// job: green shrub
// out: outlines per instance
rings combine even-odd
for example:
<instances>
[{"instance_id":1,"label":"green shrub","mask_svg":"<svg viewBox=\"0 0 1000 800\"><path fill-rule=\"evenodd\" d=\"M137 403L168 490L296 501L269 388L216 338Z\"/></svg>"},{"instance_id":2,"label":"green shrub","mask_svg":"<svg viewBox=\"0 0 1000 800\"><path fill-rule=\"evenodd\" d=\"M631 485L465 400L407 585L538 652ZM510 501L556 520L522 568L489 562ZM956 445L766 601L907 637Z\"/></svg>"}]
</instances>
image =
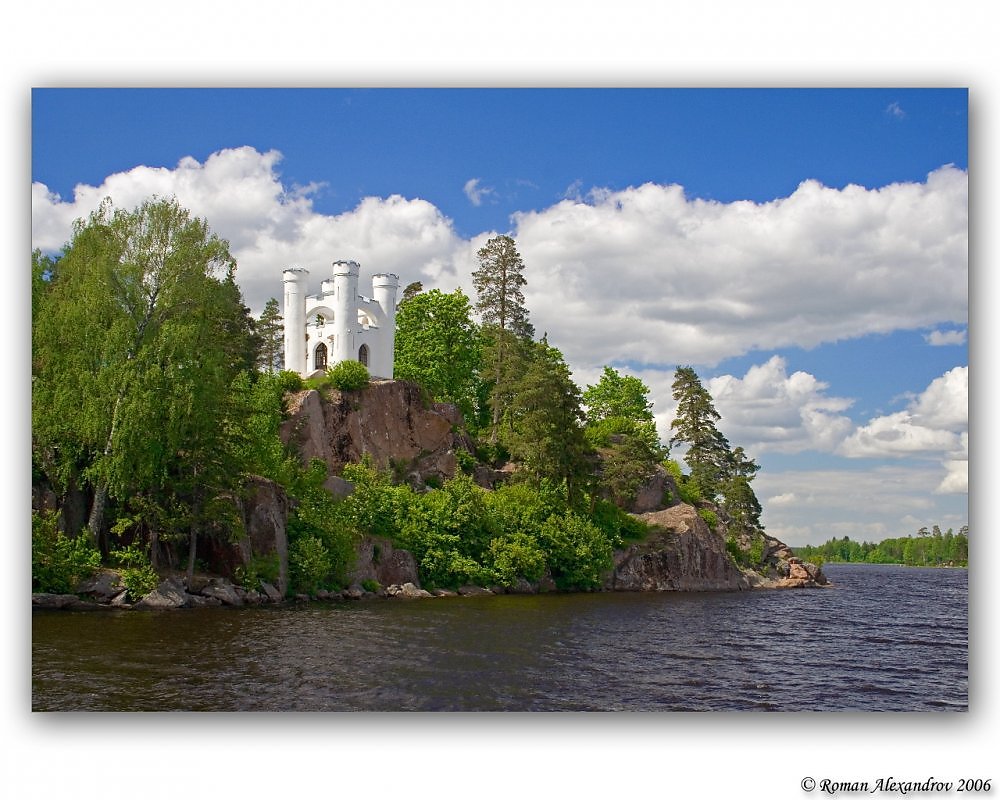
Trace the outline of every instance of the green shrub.
<instances>
[{"instance_id":1,"label":"green shrub","mask_svg":"<svg viewBox=\"0 0 1000 800\"><path fill-rule=\"evenodd\" d=\"M514 585L520 577L530 581L536 581L544 577L546 566L546 555L534 537L522 532L518 532L511 535L491 540L489 547L489 564L498 584L509 587Z\"/></svg>"},{"instance_id":2,"label":"green shrub","mask_svg":"<svg viewBox=\"0 0 1000 800\"><path fill-rule=\"evenodd\" d=\"M283 370L278 374L279 384L282 390L288 392L300 391L303 387L303 381L300 375L296 372L289 370Z\"/></svg>"},{"instance_id":3,"label":"green shrub","mask_svg":"<svg viewBox=\"0 0 1000 800\"><path fill-rule=\"evenodd\" d=\"M253 556L248 564L236 568L235 575L236 579L246 590L258 590L263 582L274 585L278 583L280 575L280 564L277 554Z\"/></svg>"},{"instance_id":4,"label":"green shrub","mask_svg":"<svg viewBox=\"0 0 1000 800\"><path fill-rule=\"evenodd\" d=\"M368 385L370 378L368 370L364 365L357 361L351 360L345 360L326 370L330 381L335 388L345 391L358 390Z\"/></svg>"},{"instance_id":5,"label":"green shrub","mask_svg":"<svg viewBox=\"0 0 1000 800\"><path fill-rule=\"evenodd\" d=\"M322 540L314 535L304 535L291 542L288 553L288 563L290 584L293 591L313 595L319 588L324 588L332 582L333 563L329 553Z\"/></svg>"},{"instance_id":6,"label":"green shrub","mask_svg":"<svg viewBox=\"0 0 1000 800\"><path fill-rule=\"evenodd\" d=\"M538 530L538 539L546 553L551 574L559 589L594 589L601 585L603 574L613 566L611 545L600 530L588 520L570 511L561 516L552 516Z\"/></svg>"},{"instance_id":7,"label":"green shrub","mask_svg":"<svg viewBox=\"0 0 1000 800\"><path fill-rule=\"evenodd\" d=\"M466 450L458 449L455 452L456 462L463 473L471 475L474 471L477 463L475 456Z\"/></svg>"},{"instance_id":8,"label":"green shrub","mask_svg":"<svg viewBox=\"0 0 1000 800\"><path fill-rule=\"evenodd\" d=\"M138 599L154 590L160 582L160 577L153 568L144 550L137 545L133 544L126 547L112 552L111 557L121 567L120 571L122 582L127 589L131 598Z\"/></svg>"},{"instance_id":9,"label":"green shrub","mask_svg":"<svg viewBox=\"0 0 1000 800\"><path fill-rule=\"evenodd\" d=\"M100 554L93 546L86 532L75 538L66 537L58 528L58 516L55 512L41 513L32 511L32 588L33 592L58 593L71 593L78 582L91 576L100 565Z\"/></svg>"},{"instance_id":10,"label":"green shrub","mask_svg":"<svg viewBox=\"0 0 1000 800\"><path fill-rule=\"evenodd\" d=\"M610 501L597 498L589 518L603 533L614 548L622 548L627 540L635 541L645 538L648 531L649 526L640 520L629 514Z\"/></svg>"},{"instance_id":11,"label":"green shrub","mask_svg":"<svg viewBox=\"0 0 1000 800\"><path fill-rule=\"evenodd\" d=\"M373 579L367 579L361 582L362 589L367 592L376 593L381 589L381 584L377 580Z\"/></svg>"},{"instance_id":12,"label":"green shrub","mask_svg":"<svg viewBox=\"0 0 1000 800\"><path fill-rule=\"evenodd\" d=\"M709 527L714 530L718 524L718 518L715 512L709 509L703 508L698 510L698 514Z\"/></svg>"}]
</instances>

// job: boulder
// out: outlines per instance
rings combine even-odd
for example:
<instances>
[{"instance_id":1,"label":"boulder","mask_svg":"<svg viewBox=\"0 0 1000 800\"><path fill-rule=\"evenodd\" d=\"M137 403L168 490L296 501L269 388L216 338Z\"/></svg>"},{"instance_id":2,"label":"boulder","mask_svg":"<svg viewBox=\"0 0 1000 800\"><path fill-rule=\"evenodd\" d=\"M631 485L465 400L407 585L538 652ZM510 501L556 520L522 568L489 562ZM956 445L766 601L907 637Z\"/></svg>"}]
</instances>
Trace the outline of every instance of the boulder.
<instances>
[{"instance_id":1,"label":"boulder","mask_svg":"<svg viewBox=\"0 0 1000 800\"><path fill-rule=\"evenodd\" d=\"M364 537L358 546L356 563L348 576L348 585L359 587L366 581L375 581L382 586L401 585L411 583L420 588L417 564L411 552L395 548L386 537Z\"/></svg>"},{"instance_id":2,"label":"boulder","mask_svg":"<svg viewBox=\"0 0 1000 800\"><path fill-rule=\"evenodd\" d=\"M641 514L664 509L671 501L679 496L679 492L672 476L662 467L662 466L657 465L652 476L638 489L635 497L626 510L634 514Z\"/></svg>"},{"instance_id":3,"label":"boulder","mask_svg":"<svg viewBox=\"0 0 1000 800\"><path fill-rule=\"evenodd\" d=\"M109 602L113 598L120 594L124 588L120 574L113 570L102 568L89 578L78 583L74 592L79 595L88 595L99 601Z\"/></svg>"},{"instance_id":4,"label":"boulder","mask_svg":"<svg viewBox=\"0 0 1000 800\"><path fill-rule=\"evenodd\" d=\"M179 578L172 576L162 581L155 589L143 597L133 607L137 609L157 609L180 608L187 606L191 596L187 594L183 585Z\"/></svg>"},{"instance_id":5,"label":"boulder","mask_svg":"<svg viewBox=\"0 0 1000 800\"><path fill-rule=\"evenodd\" d=\"M267 601L274 603L278 603L283 600L284 596L276 587L269 583L261 580L260 585L260 590L266 597Z\"/></svg>"},{"instance_id":6,"label":"boulder","mask_svg":"<svg viewBox=\"0 0 1000 800\"><path fill-rule=\"evenodd\" d=\"M404 597L408 598L423 597L433 597L433 595L425 589L420 588L411 583L407 582L401 586L397 586L398 591L391 596L396 597Z\"/></svg>"},{"instance_id":7,"label":"boulder","mask_svg":"<svg viewBox=\"0 0 1000 800\"><path fill-rule=\"evenodd\" d=\"M218 600L223 604L231 606L239 607L244 605L244 601L233 584L225 579L217 578L201 590L201 594L207 597L211 597Z\"/></svg>"},{"instance_id":8,"label":"boulder","mask_svg":"<svg viewBox=\"0 0 1000 800\"><path fill-rule=\"evenodd\" d=\"M79 597L74 594L32 593L32 607L43 609L63 609L79 601Z\"/></svg>"},{"instance_id":9,"label":"boulder","mask_svg":"<svg viewBox=\"0 0 1000 800\"><path fill-rule=\"evenodd\" d=\"M244 535L235 542L226 541L220 537L210 537L199 543L199 552L206 561L210 572L231 580L237 578L237 570L250 565L254 559L273 558L277 563L278 576L275 587L284 595L288 587L288 553L287 526L289 503L286 493L277 483L259 476L251 476L246 480L243 490L235 500L243 523Z\"/></svg>"}]
</instances>

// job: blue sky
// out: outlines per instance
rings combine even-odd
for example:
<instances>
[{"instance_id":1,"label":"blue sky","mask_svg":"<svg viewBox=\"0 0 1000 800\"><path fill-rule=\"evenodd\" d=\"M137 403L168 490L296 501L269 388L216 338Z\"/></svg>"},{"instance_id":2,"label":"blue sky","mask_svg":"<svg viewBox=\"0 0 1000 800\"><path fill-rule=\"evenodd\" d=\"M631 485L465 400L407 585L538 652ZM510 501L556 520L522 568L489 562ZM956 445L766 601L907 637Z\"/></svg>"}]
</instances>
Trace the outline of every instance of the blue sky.
<instances>
[{"instance_id":1,"label":"blue sky","mask_svg":"<svg viewBox=\"0 0 1000 800\"><path fill-rule=\"evenodd\" d=\"M968 521L968 93L963 89L880 89L683 89L34 90L31 111L32 245L53 251L68 239L72 218L86 215L106 193L125 206L151 193L175 195L233 245L247 302L256 311L281 291L280 270L293 264L309 268L317 285L334 259L355 258L367 273L389 270L433 288L470 290L475 251L491 234L511 233L525 259L531 320L565 354L582 388L608 363L643 378L651 388L661 432L669 436L672 369L691 363L715 396L723 431L764 466L756 482L768 531L794 545L841 535L876 540L935 524L956 528Z\"/></svg>"}]
</instances>

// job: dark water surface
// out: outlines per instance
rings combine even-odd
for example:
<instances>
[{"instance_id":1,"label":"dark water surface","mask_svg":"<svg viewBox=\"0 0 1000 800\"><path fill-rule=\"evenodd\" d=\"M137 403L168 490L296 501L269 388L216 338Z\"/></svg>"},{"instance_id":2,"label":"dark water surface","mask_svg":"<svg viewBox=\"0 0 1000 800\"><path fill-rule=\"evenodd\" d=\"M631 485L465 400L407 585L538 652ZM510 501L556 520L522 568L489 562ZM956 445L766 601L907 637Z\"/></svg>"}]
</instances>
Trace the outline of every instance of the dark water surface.
<instances>
[{"instance_id":1,"label":"dark water surface","mask_svg":"<svg viewBox=\"0 0 1000 800\"><path fill-rule=\"evenodd\" d=\"M378 711L613 710L705 711L966 710L968 702L967 570L829 564L825 570L837 588L727 593L647 593L477 597L246 609L221 608L156 612L34 612L32 628L32 706L34 710Z\"/></svg>"}]
</instances>

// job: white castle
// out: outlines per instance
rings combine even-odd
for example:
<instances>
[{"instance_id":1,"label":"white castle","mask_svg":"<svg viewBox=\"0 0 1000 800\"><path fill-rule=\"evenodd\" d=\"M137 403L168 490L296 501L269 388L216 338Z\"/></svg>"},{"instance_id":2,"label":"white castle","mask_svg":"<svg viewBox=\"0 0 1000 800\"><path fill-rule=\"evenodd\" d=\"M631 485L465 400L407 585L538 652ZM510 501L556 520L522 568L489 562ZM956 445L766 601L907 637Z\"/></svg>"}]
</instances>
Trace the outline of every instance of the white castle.
<instances>
[{"instance_id":1,"label":"white castle","mask_svg":"<svg viewBox=\"0 0 1000 800\"><path fill-rule=\"evenodd\" d=\"M396 294L400 279L395 274L375 274L372 280L372 299L358 294L359 263L352 261L333 262L332 279L322 281L320 294L306 295L307 270L300 268L284 269L284 341L285 369L295 371L304 377L345 360L355 360L365 365L373 377L393 378Z\"/></svg>"}]
</instances>

